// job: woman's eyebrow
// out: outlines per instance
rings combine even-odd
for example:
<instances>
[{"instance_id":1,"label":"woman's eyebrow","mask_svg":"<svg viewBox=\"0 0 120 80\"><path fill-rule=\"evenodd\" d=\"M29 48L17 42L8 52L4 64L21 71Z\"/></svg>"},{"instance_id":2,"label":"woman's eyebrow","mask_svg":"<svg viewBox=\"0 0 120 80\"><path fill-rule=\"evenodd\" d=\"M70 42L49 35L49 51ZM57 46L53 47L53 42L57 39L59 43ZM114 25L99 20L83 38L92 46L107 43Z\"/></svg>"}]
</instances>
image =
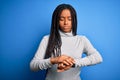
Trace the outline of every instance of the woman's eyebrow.
<instances>
[{"instance_id":1,"label":"woman's eyebrow","mask_svg":"<svg viewBox=\"0 0 120 80\"><path fill-rule=\"evenodd\" d=\"M60 16L60 18L65 18L66 16ZM71 16L67 16L69 18L71 18Z\"/></svg>"}]
</instances>

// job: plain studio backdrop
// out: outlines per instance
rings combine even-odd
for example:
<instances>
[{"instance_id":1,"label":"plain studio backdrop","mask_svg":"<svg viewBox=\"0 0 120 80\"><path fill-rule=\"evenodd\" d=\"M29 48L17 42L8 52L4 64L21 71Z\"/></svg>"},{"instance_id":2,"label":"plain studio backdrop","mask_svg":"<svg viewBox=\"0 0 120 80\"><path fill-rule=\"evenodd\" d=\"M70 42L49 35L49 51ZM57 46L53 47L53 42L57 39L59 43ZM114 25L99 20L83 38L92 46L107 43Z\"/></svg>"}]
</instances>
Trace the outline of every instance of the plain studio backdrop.
<instances>
[{"instance_id":1,"label":"plain studio backdrop","mask_svg":"<svg viewBox=\"0 0 120 80\"><path fill-rule=\"evenodd\" d=\"M82 80L120 80L120 67L119 63L120 59L120 10L120 1L118 0L0 0L0 80L44 80L44 76L45 72L46 71L32 72L29 67L29 64L35 53L43 36L49 34L50 31L52 14L57 5L64 3L70 4L76 9L78 21L78 29L77 31L79 35L84 35L88 37L88 38L94 46L100 53L103 57L103 62L100 64L93 66L83 67L81 73L80 77L81 75Z\"/></svg>"}]
</instances>

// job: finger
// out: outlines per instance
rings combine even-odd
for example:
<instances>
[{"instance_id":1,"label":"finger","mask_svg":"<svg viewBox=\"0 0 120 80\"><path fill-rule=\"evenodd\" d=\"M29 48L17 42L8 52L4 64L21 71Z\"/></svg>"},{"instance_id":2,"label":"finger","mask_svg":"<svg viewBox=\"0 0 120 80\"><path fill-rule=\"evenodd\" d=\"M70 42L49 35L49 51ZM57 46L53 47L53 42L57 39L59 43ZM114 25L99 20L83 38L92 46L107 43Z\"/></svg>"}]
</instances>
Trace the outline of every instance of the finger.
<instances>
[{"instance_id":1,"label":"finger","mask_svg":"<svg viewBox=\"0 0 120 80\"><path fill-rule=\"evenodd\" d=\"M74 58L70 57L68 59L74 62Z\"/></svg>"},{"instance_id":2,"label":"finger","mask_svg":"<svg viewBox=\"0 0 120 80\"><path fill-rule=\"evenodd\" d=\"M67 63L66 59L64 62L63 60L63 64L66 65L70 65L68 61Z\"/></svg>"},{"instance_id":3,"label":"finger","mask_svg":"<svg viewBox=\"0 0 120 80\"><path fill-rule=\"evenodd\" d=\"M66 66L62 63L58 64L58 69L62 69Z\"/></svg>"},{"instance_id":4,"label":"finger","mask_svg":"<svg viewBox=\"0 0 120 80\"><path fill-rule=\"evenodd\" d=\"M63 69L58 69L57 72L62 72L66 70Z\"/></svg>"},{"instance_id":5,"label":"finger","mask_svg":"<svg viewBox=\"0 0 120 80\"><path fill-rule=\"evenodd\" d=\"M63 67L65 68L58 68L57 72L62 72L68 70L73 66L70 65L68 66Z\"/></svg>"},{"instance_id":6,"label":"finger","mask_svg":"<svg viewBox=\"0 0 120 80\"><path fill-rule=\"evenodd\" d=\"M60 65L63 69L65 66L62 62Z\"/></svg>"},{"instance_id":7,"label":"finger","mask_svg":"<svg viewBox=\"0 0 120 80\"><path fill-rule=\"evenodd\" d=\"M64 68L64 70L68 70L72 67L70 66L68 66Z\"/></svg>"},{"instance_id":8,"label":"finger","mask_svg":"<svg viewBox=\"0 0 120 80\"><path fill-rule=\"evenodd\" d=\"M67 56L61 55L63 56L59 56L57 62L60 63L67 59L69 57Z\"/></svg>"},{"instance_id":9,"label":"finger","mask_svg":"<svg viewBox=\"0 0 120 80\"><path fill-rule=\"evenodd\" d=\"M71 58L67 59L73 63L75 63L74 59L70 57Z\"/></svg>"},{"instance_id":10,"label":"finger","mask_svg":"<svg viewBox=\"0 0 120 80\"><path fill-rule=\"evenodd\" d=\"M68 65L73 65L73 61L69 59L64 60L66 61L66 63L70 64Z\"/></svg>"}]
</instances>

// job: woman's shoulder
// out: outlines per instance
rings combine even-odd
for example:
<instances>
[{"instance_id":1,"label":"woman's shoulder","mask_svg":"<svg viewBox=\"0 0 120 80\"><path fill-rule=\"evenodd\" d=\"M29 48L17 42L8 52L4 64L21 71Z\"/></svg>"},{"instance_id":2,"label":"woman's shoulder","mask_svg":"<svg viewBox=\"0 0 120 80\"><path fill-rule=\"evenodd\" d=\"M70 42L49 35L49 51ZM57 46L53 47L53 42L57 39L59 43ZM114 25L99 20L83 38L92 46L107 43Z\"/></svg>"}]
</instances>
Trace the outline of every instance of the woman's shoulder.
<instances>
[{"instance_id":1,"label":"woman's shoulder","mask_svg":"<svg viewBox=\"0 0 120 80\"><path fill-rule=\"evenodd\" d=\"M49 35L44 35L42 39L42 40L46 40L45 41L49 39Z\"/></svg>"},{"instance_id":2,"label":"woman's shoulder","mask_svg":"<svg viewBox=\"0 0 120 80\"><path fill-rule=\"evenodd\" d=\"M77 39L87 42L85 41L89 42L89 39L84 35L75 35L79 38Z\"/></svg>"},{"instance_id":3,"label":"woman's shoulder","mask_svg":"<svg viewBox=\"0 0 120 80\"><path fill-rule=\"evenodd\" d=\"M89 41L90 40L86 37L88 36L82 35L76 35L79 40L85 41Z\"/></svg>"},{"instance_id":4,"label":"woman's shoulder","mask_svg":"<svg viewBox=\"0 0 120 80\"><path fill-rule=\"evenodd\" d=\"M49 37L49 35L45 35L44 37L43 35L43 39L48 39Z\"/></svg>"},{"instance_id":5,"label":"woman's shoulder","mask_svg":"<svg viewBox=\"0 0 120 80\"><path fill-rule=\"evenodd\" d=\"M49 35L46 35L42 37L41 42L42 43L47 43L49 39Z\"/></svg>"},{"instance_id":6,"label":"woman's shoulder","mask_svg":"<svg viewBox=\"0 0 120 80\"><path fill-rule=\"evenodd\" d=\"M85 35L77 35L75 36L81 39L82 37L82 39L87 38Z\"/></svg>"}]
</instances>

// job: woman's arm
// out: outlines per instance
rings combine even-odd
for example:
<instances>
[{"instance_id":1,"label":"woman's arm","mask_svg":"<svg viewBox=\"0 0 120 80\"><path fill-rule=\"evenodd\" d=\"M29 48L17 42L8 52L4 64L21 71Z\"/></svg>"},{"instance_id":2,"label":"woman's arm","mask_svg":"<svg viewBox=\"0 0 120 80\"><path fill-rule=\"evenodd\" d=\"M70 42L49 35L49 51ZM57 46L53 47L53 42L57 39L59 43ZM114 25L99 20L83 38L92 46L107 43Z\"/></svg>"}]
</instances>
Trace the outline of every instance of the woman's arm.
<instances>
[{"instance_id":1,"label":"woman's arm","mask_svg":"<svg viewBox=\"0 0 120 80\"><path fill-rule=\"evenodd\" d=\"M75 59L75 66L78 67L87 66L97 64L103 61L103 60L100 54L92 45L88 39L84 36L83 38L84 46L84 52L85 52L87 56L83 58L79 59Z\"/></svg>"},{"instance_id":2,"label":"woman's arm","mask_svg":"<svg viewBox=\"0 0 120 80\"><path fill-rule=\"evenodd\" d=\"M41 42L35 55L33 59L31 60L30 65L31 70L36 71L46 69L51 68L52 65L57 64L63 63L67 65L68 63L68 65L73 64L73 58L70 57L66 55L62 55L58 57L53 57L46 59L44 59L46 49L48 40L48 37L47 36L43 38ZM68 59L69 61L70 62L67 61Z\"/></svg>"},{"instance_id":3,"label":"woman's arm","mask_svg":"<svg viewBox=\"0 0 120 80\"><path fill-rule=\"evenodd\" d=\"M46 59L44 59L46 49L48 40L48 36L45 36L42 40L35 55L32 60L31 59L30 66L31 70L36 71L46 69L51 67L52 65L50 61L50 58Z\"/></svg>"}]
</instances>

